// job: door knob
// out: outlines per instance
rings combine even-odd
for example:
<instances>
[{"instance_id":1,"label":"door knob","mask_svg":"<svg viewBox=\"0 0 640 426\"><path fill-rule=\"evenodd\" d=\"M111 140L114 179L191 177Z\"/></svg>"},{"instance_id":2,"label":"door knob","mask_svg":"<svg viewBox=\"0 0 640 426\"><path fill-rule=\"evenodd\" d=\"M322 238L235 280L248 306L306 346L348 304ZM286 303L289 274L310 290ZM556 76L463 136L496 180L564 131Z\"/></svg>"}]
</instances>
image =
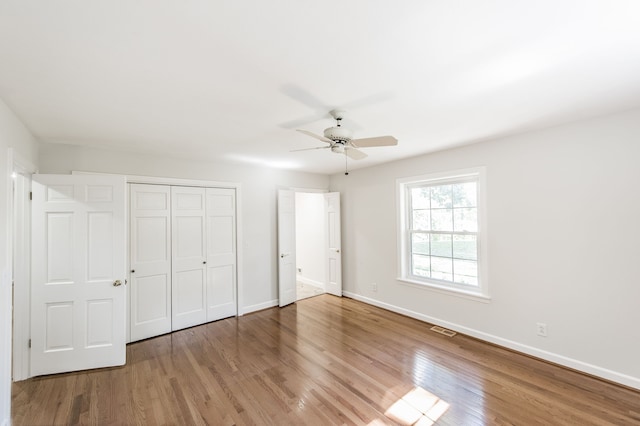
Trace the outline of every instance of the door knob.
<instances>
[{"instance_id":1,"label":"door knob","mask_svg":"<svg viewBox=\"0 0 640 426\"><path fill-rule=\"evenodd\" d=\"M122 284L121 280L116 280L113 284L113 286L117 287L122 285Z\"/></svg>"}]
</instances>

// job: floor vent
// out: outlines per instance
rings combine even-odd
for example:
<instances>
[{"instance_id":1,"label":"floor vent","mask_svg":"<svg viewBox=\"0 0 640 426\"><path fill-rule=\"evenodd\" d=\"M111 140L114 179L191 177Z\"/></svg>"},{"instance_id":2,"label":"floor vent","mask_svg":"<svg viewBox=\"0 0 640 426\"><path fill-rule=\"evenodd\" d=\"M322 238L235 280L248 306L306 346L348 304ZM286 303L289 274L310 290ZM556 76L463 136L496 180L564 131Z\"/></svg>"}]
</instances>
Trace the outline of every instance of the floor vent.
<instances>
[{"instance_id":1,"label":"floor vent","mask_svg":"<svg viewBox=\"0 0 640 426\"><path fill-rule=\"evenodd\" d=\"M446 336L451 337L455 336L457 333L451 330L446 329L439 326L434 326L430 328L433 331L442 334Z\"/></svg>"}]
</instances>

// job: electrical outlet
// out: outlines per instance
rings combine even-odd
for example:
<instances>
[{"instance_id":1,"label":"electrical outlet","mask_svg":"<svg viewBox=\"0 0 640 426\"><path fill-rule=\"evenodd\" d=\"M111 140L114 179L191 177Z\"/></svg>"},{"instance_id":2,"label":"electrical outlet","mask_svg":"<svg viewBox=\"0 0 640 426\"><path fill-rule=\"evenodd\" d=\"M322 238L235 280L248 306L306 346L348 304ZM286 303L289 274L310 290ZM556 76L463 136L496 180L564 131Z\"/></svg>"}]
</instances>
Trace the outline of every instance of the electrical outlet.
<instances>
[{"instance_id":1,"label":"electrical outlet","mask_svg":"<svg viewBox=\"0 0 640 426\"><path fill-rule=\"evenodd\" d=\"M547 337L547 324L543 323L536 323L536 327L537 333L538 336Z\"/></svg>"},{"instance_id":2,"label":"electrical outlet","mask_svg":"<svg viewBox=\"0 0 640 426\"><path fill-rule=\"evenodd\" d=\"M377 292L378 289L377 284L378 283L372 283L371 285L371 289L373 292Z\"/></svg>"}]
</instances>

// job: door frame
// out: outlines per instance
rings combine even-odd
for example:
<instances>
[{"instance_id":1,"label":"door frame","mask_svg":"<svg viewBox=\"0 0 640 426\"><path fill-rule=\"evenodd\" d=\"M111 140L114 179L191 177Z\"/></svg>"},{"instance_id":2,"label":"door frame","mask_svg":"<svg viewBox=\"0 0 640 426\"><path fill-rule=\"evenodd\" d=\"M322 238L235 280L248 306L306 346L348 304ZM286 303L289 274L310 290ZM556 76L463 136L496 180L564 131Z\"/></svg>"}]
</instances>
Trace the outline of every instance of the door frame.
<instances>
[{"instance_id":1,"label":"door frame","mask_svg":"<svg viewBox=\"0 0 640 426\"><path fill-rule=\"evenodd\" d=\"M286 186L278 186L276 189L276 198L279 190L288 190L293 191L295 197L295 193L308 193L327 194L336 191L330 191L329 189L309 188L296 187ZM278 298L272 306L278 306L280 302L279 288L277 288ZM276 268L279 264L279 248L276 252ZM276 221L278 215L277 206L276 202ZM325 287L327 278L325 275ZM280 279L278 275L278 285ZM279 274L279 268L277 268L278 272ZM295 210L295 204L294 207Z\"/></svg>"},{"instance_id":2,"label":"door frame","mask_svg":"<svg viewBox=\"0 0 640 426\"><path fill-rule=\"evenodd\" d=\"M30 225L31 205L28 199L24 198L18 199L14 198L13 190L15 181L11 178L8 182L7 195L8 245L7 249L8 263L12 279L17 276L24 277L25 282L14 282L13 289L13 304L12 345L12 381L24 380L30 377L30 357L28 344L30 335L30 275L31 271L30 252ZM13 148L8 148L7 169L23 176L27 179L26 183L30 192L31 184L31 175L37 172L35 165L21 157ZM29 233L22 241L15 241L16 222L13 214L17 207L24 211L27 222L25 226ZM18 251L15 255L27 260L14 267L14 249ZM20 207L16 203L21 203Z\"/></svg>"}]
</instances>

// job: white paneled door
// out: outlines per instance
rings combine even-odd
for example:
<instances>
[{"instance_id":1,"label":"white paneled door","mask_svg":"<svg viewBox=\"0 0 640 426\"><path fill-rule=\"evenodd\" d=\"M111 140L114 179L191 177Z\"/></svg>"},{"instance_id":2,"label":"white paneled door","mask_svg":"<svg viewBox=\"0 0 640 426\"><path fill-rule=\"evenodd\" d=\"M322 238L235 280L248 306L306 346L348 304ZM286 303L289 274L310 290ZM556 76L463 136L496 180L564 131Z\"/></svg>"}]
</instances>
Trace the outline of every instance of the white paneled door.
<instances>
[{"instance_id":1,"label":"white paneled door","mask_svg":"<svg viewBox=\"0 0 640 426\"><path fill-rule=\"evenodd\" d=\"M206 304L206 238L205 213L205 188L172 186L171 191L172 241L172 330L177 330L204 323L207 319Z\"/></svg>"},{"instance_id":2,"label":"white paneled door","mask_svg":"<svg viewBox=\"0 0 640 426\"><path fill-rule=\"evenodd\" d=\"M135 341L170 332L172 328L171 307L171 206L170 187L159 185L131 184L130 190L130 340Z\"/></svg>"},{"instance_id":3,"label":"white paneled door","mask_svg":"<svg viewBox=\"0 0 640 426\"><path fill-rule=\"evenodd\" d=\"M206 290L207 298L207 322L237 315L236 287L236 210L235 189L215 188L206 188L206 231L207 239L206 254L207 262L206 267L207 286Z\"/></svg>"},{"instance_id":4,"label":"white paneled door","mask_svg":"<svg viewBox=\"0 0 640 426\"><path fill-rule=\"evenodd\" d=\"M31 351L31 376L119 365L125 364L125 259L126 255L125 212L125 177L68 175L33 175L32 232Z\"/></svg>"},{"instance_id":5,"label":"white paneled door","mask_svg":"<svg viewBox=\"0 0 640 426\"><path fill-rule=\"evenodd\" d=\"M278 263L279 305L280 307L288 305L296 301L296 252L295 227L295 192L290 190L279 190L277 202L278 230Z\"/></svg>"},{"instance_id":6,"label":"white paneled door","mask_svg":"<svg viewBox=\"0 0 640 426\"><path fill-rule=\"evenodd\" d=\"M326 282L325 286L328 293L338 296L342 296L341 247L341 231L340 208L340 193L325 193L326 239Z\"/></svg>"}]
</instances>

